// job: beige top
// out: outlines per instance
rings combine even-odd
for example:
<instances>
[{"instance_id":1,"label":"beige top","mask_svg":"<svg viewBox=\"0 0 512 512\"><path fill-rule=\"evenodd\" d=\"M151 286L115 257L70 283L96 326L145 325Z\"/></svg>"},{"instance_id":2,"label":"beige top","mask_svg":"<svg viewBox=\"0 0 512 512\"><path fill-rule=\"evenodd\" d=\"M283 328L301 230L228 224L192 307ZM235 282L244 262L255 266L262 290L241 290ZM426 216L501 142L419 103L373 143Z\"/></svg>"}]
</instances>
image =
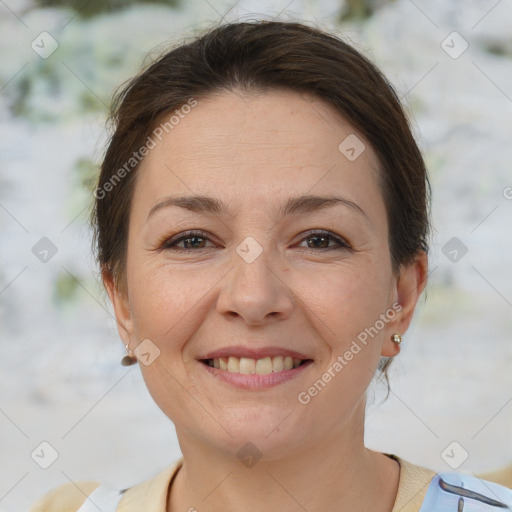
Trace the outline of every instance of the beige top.
<instances>
[{"instance_id":1,"label":"beige top","mask_svg":"<svg viewBox=\"0 0 512 512\"><path fill-rule=\"evenodd\" d=\"M183 458L181 458L154 477L127 490L119 503L117 512L166 512L168 493L174 477L183 463ZM436 473L428 469L417 466L393 455L388 455L399 462L400 468L400 473L398 491L392 512L418 512L421 506L430 482ZM76 512L90 495L100 484L99 482L78 482L77 484L67 483L55 488L45 495L32 505L30 512Z\"/></svg>"}]
</instances>

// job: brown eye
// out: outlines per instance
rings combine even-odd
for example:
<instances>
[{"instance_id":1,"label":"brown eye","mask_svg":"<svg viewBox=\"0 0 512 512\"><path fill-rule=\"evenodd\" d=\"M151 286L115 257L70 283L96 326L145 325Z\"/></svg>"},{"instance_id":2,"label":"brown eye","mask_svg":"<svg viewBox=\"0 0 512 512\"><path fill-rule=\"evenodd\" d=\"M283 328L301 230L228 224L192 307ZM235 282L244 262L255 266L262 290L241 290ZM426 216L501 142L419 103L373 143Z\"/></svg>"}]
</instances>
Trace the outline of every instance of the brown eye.
<instances>
[{"instance_id":1,"label":"brown eye","mask_svg":"<svg viewBox=\"0 0 512 512\"><path fill-rule=\"evenodd\" d=\"M209 248L204 246L209 239L204 232L200 231L190 231L176 236L168 240L162 245L162 249L174 249L174 250L190 252L192 250ZM182 243L184 243L184 247L179 247L177 246Z\"/></svg>"},{"instance_id":2,"label":"brown eye","mask_svg":"<svg viewBox=\"0 0 512 512\"><path fill-rule=\"evenodd\" d=\"M307 249L319 249L323 250L342 249L346 249L350 248L349 244L339 237L329 232L319 231L321 232L315 232L309 233L309 235L303 238L302 241L307 241ZM329 245L332 240L335 245Z\"/></svg>"},{"instance_id":3,"label":"brown eye","mask_svg":"<svg viewBox=\"0 0 512 512\"><path fill-rule=\"evenodd\" d=\"M201 237L194 236L194 237L187 238L183 238L175 243L179 243L184 242L185 244L185 248L187 249L192 248L196 249L200 248L204 248L204 241L205 239Z\"/></svg>"}]
</instances>

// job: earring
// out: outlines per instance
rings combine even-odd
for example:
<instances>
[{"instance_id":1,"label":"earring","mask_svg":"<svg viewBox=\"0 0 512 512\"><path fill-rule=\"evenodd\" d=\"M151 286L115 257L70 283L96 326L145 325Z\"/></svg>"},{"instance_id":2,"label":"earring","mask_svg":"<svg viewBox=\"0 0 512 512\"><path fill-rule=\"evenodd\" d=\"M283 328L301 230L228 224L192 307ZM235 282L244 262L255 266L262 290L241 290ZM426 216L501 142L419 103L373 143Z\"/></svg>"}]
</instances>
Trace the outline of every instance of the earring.
<instances>
[{"instance_id":1,"label":"earring","mask_svg":"<svg viewBox=\"0 0 512 512\"><path fill-rule=\"evenodd\" d=\"M129 355L130 353L129 347L128 344L124 346L128 352L128 354L123 357L121 361L121 364L124 366L129 366L133 365L137 362L137 358Z\"/></svg>"},{"instance_id":2,"label":"earring","mask_svg":"<svg viewBox=\"0 0 512 512\"><path fill-rule=\"evenodd\" d=\"M392 341L398 345L399 344L402 342L402 337L398 334L394 334L392 337Z\"/></svg>"}]
</instances>

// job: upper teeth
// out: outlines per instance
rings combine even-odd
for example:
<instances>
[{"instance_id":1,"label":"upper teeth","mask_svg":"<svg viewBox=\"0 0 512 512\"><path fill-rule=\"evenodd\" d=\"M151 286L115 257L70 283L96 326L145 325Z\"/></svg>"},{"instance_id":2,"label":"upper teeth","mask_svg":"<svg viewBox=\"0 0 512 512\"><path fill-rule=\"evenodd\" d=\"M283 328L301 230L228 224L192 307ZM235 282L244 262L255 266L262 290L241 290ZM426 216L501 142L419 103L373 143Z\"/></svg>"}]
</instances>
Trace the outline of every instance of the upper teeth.
<instances>
[{"instance_id":1,"label":"upper teeth","mask_svg":"<svg viewBox=\"0 0 512 512\"><path fill-rule=\"evenodd\" d=\"M284 370L289 370L298 367L303 360L297 359L287 356L288 357L279 356L271 357L269 356L261 359L241 358L230 356L221 358L211 359L207 361L210 366L233 373L250 374L267 374Z\"/></svg>"}]
</instances>

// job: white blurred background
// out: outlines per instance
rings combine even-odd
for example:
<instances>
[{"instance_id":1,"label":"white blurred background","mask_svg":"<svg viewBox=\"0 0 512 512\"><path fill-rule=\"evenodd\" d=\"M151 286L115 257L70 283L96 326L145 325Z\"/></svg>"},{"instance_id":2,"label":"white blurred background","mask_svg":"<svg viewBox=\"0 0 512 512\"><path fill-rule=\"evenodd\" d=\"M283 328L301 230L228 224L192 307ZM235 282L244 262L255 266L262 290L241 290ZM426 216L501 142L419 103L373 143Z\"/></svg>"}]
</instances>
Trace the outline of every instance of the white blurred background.
<instances>
[{"instance_id":1,"label":"white blurred background","mask_svg":"<svg viewBox=\"0 0 512 512\"><path fill-rule=\"evenodd\" d=\"M106 140L104 124L113 89L138 71L149 51L153 54L221 20L269 18L306 20L340 35L375 60L400 91L427 161L433 188L433 228L430 285L390 372L392 393L384 403L382 386L371 392L367 423L367 445L436 470L487 471L512 462L512 0L430 0L358 1L318 0L254 1L186 0L172 2L4 0L0 6L0 512L20 512L50 488L69 481L98 480L123 488L150 478L181 455L173 426L148 395L137 365L128 369L118 363L125 353L94 266L88 220L91 191ZM52 462L53 449L59 456L46 470L39 466Z\"/></svg>"}]
</instances>

